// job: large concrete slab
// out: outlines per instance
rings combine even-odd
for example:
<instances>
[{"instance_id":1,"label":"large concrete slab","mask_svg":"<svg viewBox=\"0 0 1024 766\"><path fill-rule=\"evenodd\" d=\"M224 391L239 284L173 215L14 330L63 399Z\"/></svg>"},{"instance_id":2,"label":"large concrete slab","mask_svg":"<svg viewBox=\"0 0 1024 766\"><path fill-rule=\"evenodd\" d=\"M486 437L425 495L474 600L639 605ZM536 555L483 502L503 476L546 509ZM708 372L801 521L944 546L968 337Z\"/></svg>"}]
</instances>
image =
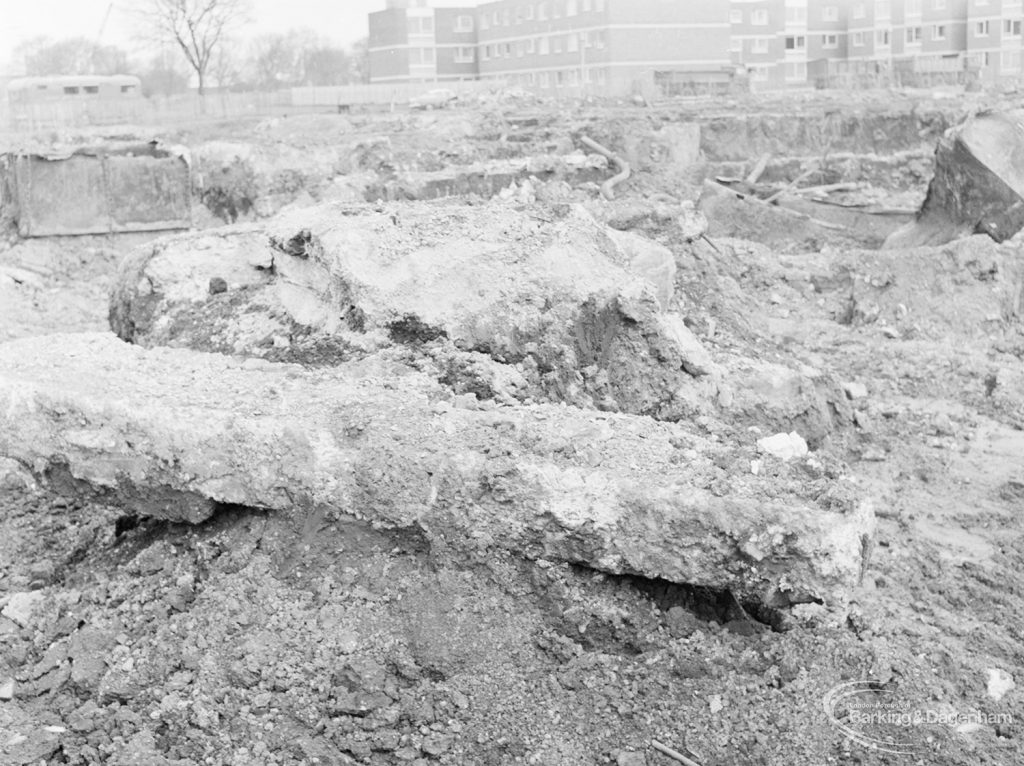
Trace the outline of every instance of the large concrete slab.
<instances>
[{"instance_id":1,"label":"large concrete slab","mask_svg":"<svg viewBox=\"0 0 1024 766\"><path fill-rule=\"evenodd\" d=\"M0 456L13 458L40 476L67 476L139 505L139 511L197 523L213 513L218 502L285 511L304 508L359 518L381 528L417 530L433 543L480 549L503 547L526 556L577 562L607 572L636 574L734 591L739 597L779 605L811 600L840 605L860 576L875 521L869 506L846 492L847 503L798 479L762 478L740 468L724 472L721 447L683 425L554 405L517 405L486 410L462 408L442 386L418 373L364 363L319 370L177 349L142 349L102 333L25 339L0 346Z\"/></svg>"}]
</instances>

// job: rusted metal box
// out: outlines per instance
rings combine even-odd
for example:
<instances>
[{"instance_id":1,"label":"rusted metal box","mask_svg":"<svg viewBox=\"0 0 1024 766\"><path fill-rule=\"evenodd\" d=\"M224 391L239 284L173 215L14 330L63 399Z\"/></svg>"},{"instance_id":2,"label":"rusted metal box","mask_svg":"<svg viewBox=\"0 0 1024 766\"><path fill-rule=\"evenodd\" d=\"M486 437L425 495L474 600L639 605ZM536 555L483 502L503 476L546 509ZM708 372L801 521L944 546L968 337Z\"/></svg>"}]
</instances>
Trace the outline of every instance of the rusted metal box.
<instances>
[{"instance_id":1,"label":"rusted metal box","mask_svg":"<svg viewBox=\"0 0 1024 766\"><path fill-rule=\"evenodd\" d=\"M185 149L151 143L92 146L63 153L18 152L13 157L14 192L19 234L24 237L147 231L189 228L191 224L191 176L189 159Z\"/></svg>"}]
</instances>

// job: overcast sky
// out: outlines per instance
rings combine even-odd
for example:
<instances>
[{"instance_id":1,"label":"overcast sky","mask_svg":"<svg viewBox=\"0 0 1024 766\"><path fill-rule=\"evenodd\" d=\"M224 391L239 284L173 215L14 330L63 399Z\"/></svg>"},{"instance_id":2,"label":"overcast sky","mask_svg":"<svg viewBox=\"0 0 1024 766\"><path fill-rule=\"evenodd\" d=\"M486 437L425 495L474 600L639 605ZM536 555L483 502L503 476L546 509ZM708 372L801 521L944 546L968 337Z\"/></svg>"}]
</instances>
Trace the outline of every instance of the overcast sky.
<instances>
[{"instance_id":1,"label":"overcast sky","mask_svg":"<svg viewBox=\"0 0 1024 766\"><path fill-rule=\"evenodd\" d=\"M134 53L146 47L136 41L136 23L133 11L144 5L143 0L42 0L0 0L0 68L8 63L13 49L23 40L42 35L56 39L72 36L98 37L108 8L113 7L101 38L102 43L121 45ZM252 22L244 30L245 36L308 27L340 44L347 45L367 34L367 13L385 8L385 0L251 0L253 9ZM475 5L477 0L444 0L443 5Z\"/></svg>"}]
</instances>

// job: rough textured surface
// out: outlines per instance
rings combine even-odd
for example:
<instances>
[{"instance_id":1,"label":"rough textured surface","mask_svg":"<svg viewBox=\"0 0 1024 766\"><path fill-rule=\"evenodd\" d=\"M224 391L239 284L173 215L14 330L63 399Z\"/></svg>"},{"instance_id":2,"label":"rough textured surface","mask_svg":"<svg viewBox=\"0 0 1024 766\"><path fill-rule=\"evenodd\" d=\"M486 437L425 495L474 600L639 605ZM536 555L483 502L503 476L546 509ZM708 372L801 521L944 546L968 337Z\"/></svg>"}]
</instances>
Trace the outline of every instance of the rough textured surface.
<instances>
[{"instance_id":1,"label":"rough textured surface","mask_svg":"<svg viewBox=\"0 0 1024 766\"><path fill-rule=\"evenodd\" d=\"M975 234L985 234L1000 243L1016 234L1024 225L1024 144L1020 122L1024 112L986 111L972 117L962 124L948 130L937 143L935 154L935 173L916 220L890 235L885 242L885 248L902 248L943 244L959 237Z\"/></svg>"},{"instance_id":2,"label":"rough textured surface","mask_svg":"<svg viewBox=\"0 0 1024 766\"><path fill-rule=\"evenodd\" d=\"M820 504L741 474L722 484L699 436L644 418L581 412L572 408L545 406L478 411L452 407L433 383L418 375L361 378L359 369L314 374L293 366L235 361L221 356L169 349L142 350L105 334L18 341L0 347L0 453L32 467L36 473L56 472L127 497L148 489L146 513L197 521L213 512L212 502L273 509L301 506L354 516L383 527L416 530L434 544L510 548L526 555L578 562L611 573L632 573L718 588L774 605L820 599L834 605L858 581L873 526L872 510L848 493Z\"/></svg>"},{"instance_id":3,"label":"rough textured surface","mask_svg":"<svg viewBox=\"0 0 1024 766\"><path fill-rule=\"evenodd\" d=\"M329 205L284 215L261 228L239 227L220 234L195 234L169 239L136 253L123 264L111 302L111 325L120 338L144 345L173 345L311 364L332 364L398 345L422 356L425 343L448 347L460 367L472 363L474 354L513 368L505 372L521 378L535 397L669 418L692 410L692 401L715 396L719 370L673 308L675 262L671 251L637 235L605 229L580 207L555 221L497 204L483 206L421 204L382 209ZM224 280L227 290L211 290L214 280Z\"/></svg>"}]
</instances>

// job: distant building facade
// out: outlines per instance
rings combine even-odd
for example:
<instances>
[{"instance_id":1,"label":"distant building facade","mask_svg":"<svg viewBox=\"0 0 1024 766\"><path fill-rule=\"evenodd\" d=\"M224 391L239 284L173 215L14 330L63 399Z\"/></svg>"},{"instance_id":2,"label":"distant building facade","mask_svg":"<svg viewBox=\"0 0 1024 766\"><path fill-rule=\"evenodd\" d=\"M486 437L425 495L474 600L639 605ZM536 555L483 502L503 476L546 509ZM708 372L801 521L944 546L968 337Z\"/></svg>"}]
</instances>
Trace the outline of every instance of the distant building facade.
<instances>
[{"instance_id":1,"label":"distant building facade","mask_svg":"<svg viewBox=\"0 0 1024 766\"><path fill-rule=\"evenodd\" d=\"M372 83L401 82L442 82L478 78L476 20L476 11L471 8L433 8L424 0L388 0L386 9L369 15L369 64Z\"/></svg>"},{"instance_id":2,"label":"distant building facade","mask_svg":"<svg viewBox=\"0 0 1024 766\"><path fill-rule=\"evenodd\" d=\"M387 9L370 15L370 66L372 82L441 82L465 79L499 79L514 85L551 93L627 95L632 92L683 93L725 86L740 72L749 78L754 89L879 83L925 84L938 78L995 82L1021 78L1024 12L1021 0L490 0L472 8L430 8L426 0L387 0Z\"/></svg>"}]
</instances>

